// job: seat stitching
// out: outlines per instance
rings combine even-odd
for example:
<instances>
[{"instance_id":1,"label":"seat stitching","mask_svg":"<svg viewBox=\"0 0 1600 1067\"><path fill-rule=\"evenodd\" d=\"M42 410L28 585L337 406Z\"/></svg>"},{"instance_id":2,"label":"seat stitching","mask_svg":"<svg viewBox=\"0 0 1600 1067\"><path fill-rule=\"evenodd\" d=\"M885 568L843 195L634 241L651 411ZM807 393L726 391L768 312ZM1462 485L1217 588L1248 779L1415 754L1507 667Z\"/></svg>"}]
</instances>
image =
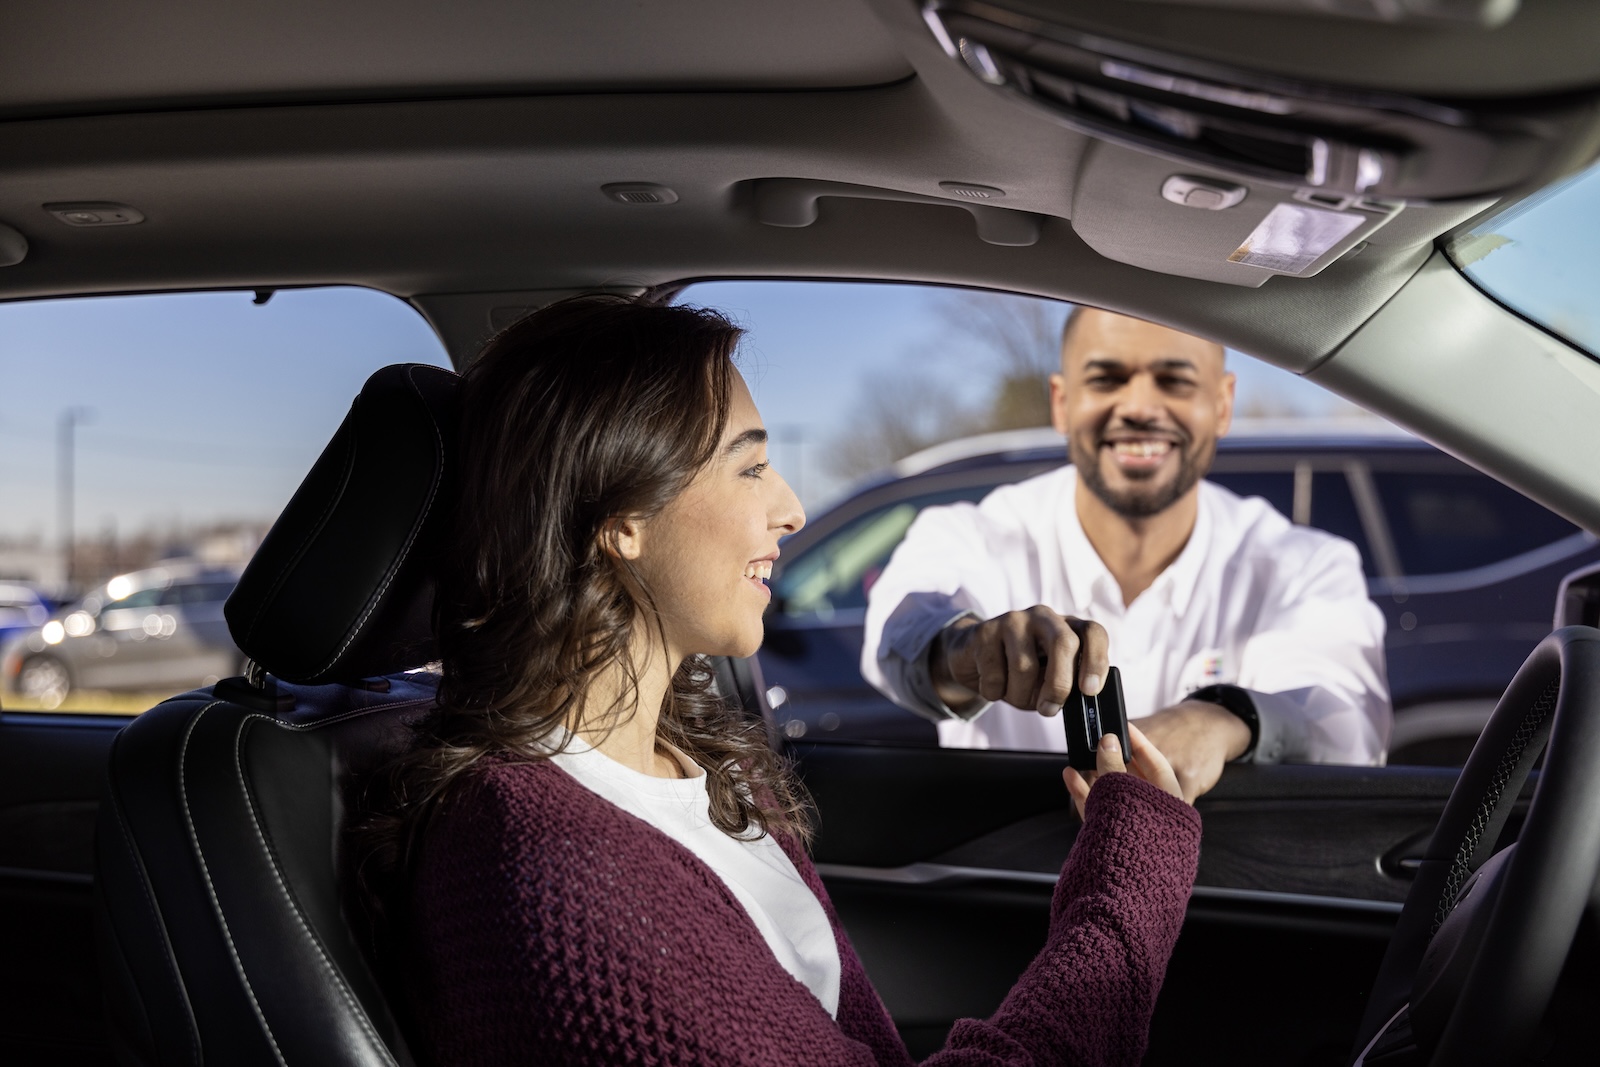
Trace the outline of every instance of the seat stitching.
<instances>
[{"instance_id":1,"label":"seat stitching","mask_svg":"<svg viewBox=\"0 0 1600 1067\"><path fill-rule=\"evenodd\" d=\"M409 706L423 707L433 705L437 698L416 698L381 704L376 704L368 707L351 709L327 717L305 722L288 722L272 719L277 725L296 730L309 730L340 723L349 719L382 712L389 712Z\"/></svg>"},{"instance_id":2,"label":"seat stitching","mask_svg":"<svg viewBox=\"0 0 1600 1067\"><path fill-rule=\"evenodd\" d=\"M427 515L437 497L443 478L443 469L445 456L444 443L437 422L430 418L429 423L434 434L440 457L440 468L433 479L428 496L422 509L423 521L414 524L399 554L398 561L387 573L382 584L352 628L340 649L315 673L320 674L330 669L347 651L359 635L362 628L403 566L405 559L426 521ZM421 400L421 396L413 377L414 369L407 372L407 378Z\"/></svg>"},{"instance_id":3,"label":"seat stitching","mask_svg":"<svg viewBox=\"0 0 1600 1067\"><path fill-rule=\"evenodd\" d=\"M190 1000L178 969L173 949L149 884L148 872L134 845L132 834L121 805L117 800L114 781L110 801L111 811L120 832L118 836L136 870L136 881L164 950L162 956L164 968L171 979L189 1022L188 1037L192 1063L197 1064L202 1062L197 1025Z\"/></svg>"},{"instance_id":4,"label":"seat stitching","mask_svg":"<svg viewBox=\"0 0 1600 1067\"><path fill-rule=\"evenodd\" d=\"M392 1066L395 1062L364 1009L351 991L339 970L333 965L319 936L306 920L297 899L283 878L276 850L263 832L257 812L258 803L242 765L243 729L235 733L234 758L236 772L246 791L252 827L259 843L270 859L269 866L278 889L288 904L303 934L310 940L325 971L370 1040L385 1056ZM246 719L258 719L276 725L282 725L268 715L251 714Z\"/></svg>"},{"instance_id":5,"label":"seat stitching","mask_svg":"<svg viewBox=\"0 0 1600 1067\"><path fill-rule=\"evenodd\" d=\"M200 709L186 726L178 760L179 788L187 831L201 869L207 892L223 932L224 939L238 976L278 1063L283 1067L289 1067L262 1010L240 959L207 866L193 821L184 771L187 750L194 728L205 713L223 702L213 701Z\"/></svg>"}]
</instances>

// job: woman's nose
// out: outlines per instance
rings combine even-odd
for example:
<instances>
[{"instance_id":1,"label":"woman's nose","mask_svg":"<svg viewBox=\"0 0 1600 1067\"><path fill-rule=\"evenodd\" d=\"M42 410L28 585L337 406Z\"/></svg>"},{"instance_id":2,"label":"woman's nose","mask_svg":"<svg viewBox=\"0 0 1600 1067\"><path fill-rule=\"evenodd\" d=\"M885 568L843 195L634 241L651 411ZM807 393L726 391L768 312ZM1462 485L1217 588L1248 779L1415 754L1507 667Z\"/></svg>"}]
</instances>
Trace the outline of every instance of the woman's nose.
<instances>
[{"instance_id":1,"label":"woman's nose","mask_svg":"<svg viewBox=\"0 0 1600 1067\"><path fill-rule=\"evenodd\" d=\"M776 529L784 529L789 533L796 532L805 526L806 519L803 508L799 499L785 479L779 474L776 478L776 497L769 512L769 525Z\"/></svg>"}]
</instances>

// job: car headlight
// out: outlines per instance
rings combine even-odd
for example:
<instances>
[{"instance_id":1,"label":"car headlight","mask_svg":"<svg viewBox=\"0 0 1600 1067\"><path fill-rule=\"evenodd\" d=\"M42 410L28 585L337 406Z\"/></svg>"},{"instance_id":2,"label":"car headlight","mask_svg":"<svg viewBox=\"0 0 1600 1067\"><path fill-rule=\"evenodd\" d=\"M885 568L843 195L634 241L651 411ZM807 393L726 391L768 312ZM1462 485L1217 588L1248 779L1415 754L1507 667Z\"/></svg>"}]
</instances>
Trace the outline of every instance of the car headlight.
<instances>
[{"instance_id":1,"label":"car headlight","mask_svg":"<svg viewBox=\"0 0 1600 1067\"><path fill-rule=\"evenodd\" d=\"M58 620L50 620L41 628L41 636L48 645L55 645L60 643L66 635L66 631L62 622Z\"/></svg>"}]
</instances>

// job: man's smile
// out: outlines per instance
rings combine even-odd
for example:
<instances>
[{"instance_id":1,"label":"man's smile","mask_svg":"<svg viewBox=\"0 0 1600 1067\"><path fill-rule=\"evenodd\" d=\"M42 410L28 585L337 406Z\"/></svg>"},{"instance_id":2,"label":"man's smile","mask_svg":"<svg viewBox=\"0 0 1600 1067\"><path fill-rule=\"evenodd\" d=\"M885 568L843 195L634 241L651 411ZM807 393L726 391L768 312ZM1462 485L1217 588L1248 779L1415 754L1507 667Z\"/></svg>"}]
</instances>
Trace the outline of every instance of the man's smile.
<instances>
[{"instance_id":1,"label":"man's smile","mask_svg":"<svg viewBox=\"0 0 1600 1067\"><path fill-rule=\"evenodd\" d=\"M1109 452L1116 466L1127 474L1144 473L1156 470L1179 448L1179 443L1167 436L1145 435L1120 435L1115 438L1102 440L1101 448Z\"/></svg>"}]
</instances>

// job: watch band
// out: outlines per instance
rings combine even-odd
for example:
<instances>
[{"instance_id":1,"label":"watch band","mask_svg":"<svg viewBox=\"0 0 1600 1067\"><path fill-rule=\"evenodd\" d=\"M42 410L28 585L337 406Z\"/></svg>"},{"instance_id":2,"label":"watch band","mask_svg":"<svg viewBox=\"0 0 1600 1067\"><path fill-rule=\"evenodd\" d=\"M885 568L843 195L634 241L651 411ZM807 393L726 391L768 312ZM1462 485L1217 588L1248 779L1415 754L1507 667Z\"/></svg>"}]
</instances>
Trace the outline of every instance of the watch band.
<instances>
[{"instance_id":1,"label":"watch band","mask_svg":"<svg viewBox=\"0 0 1600 1067\"><path fill-rule=\"evenodd\" d=\"M1248 691L1237 686L1226 684L1212 684L1197 690L1187 696L1186 700L1212 703L1224 708L1244 722L1250 730L1250 742L1246 751L1239 759L1250 759L1254 754L1259 740L1260 724L1258 712Z\"/></svg>"}]
</instances>

